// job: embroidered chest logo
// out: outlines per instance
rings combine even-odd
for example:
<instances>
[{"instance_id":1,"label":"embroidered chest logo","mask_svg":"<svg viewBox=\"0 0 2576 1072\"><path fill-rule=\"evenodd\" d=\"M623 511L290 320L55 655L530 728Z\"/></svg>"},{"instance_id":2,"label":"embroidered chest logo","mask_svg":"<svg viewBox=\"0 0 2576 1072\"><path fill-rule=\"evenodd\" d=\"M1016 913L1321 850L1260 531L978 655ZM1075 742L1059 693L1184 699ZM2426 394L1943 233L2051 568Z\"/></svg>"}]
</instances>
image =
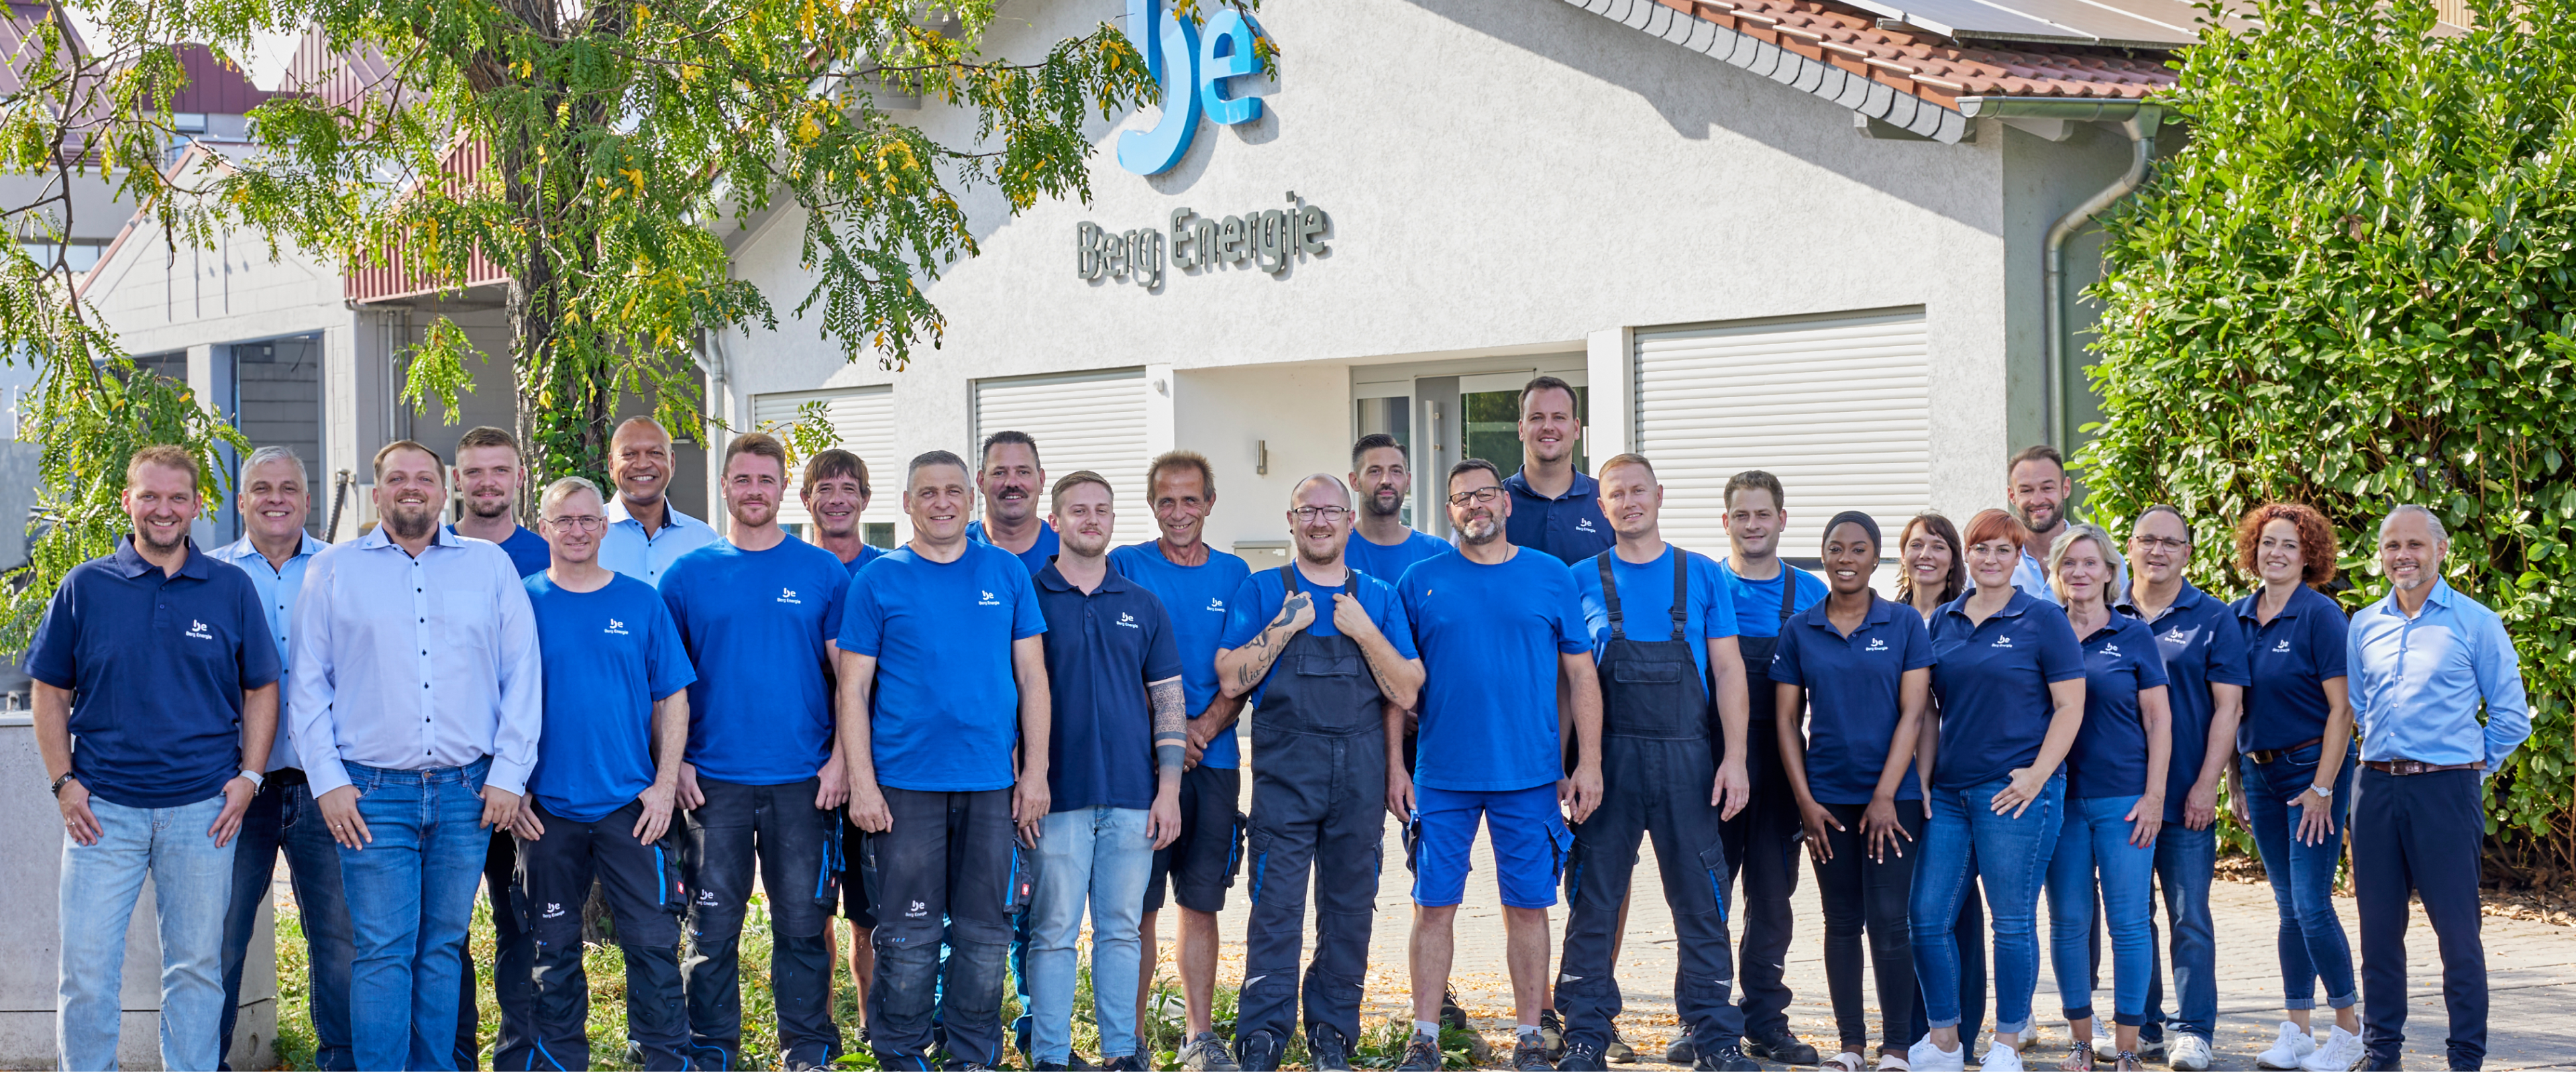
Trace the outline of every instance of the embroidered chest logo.
<instances>
[{"instance_id":1,"label":"embroidered chest logo","mask_svg":"<svg viewBox=\"0 0 2576 1072\"><path fill-rule=\"evenodd\" d=\"M603 632L609 635L625 636L630 634L621 621L611 618Z\"/></svg>"},{"instance_id":2,"label":"embroidered chest logo","mask_svg":"<svg viewBox=\"0 0 2576 1072\"><path fill-rule=\"evenodd\" d=\"M1220 598L1211 597L1206 610L1213 613L1224 613L1225 607L1223 600Z\"/></svg>"},{"instance_id":3,"label":"embroidered chest logo","mask_svg":"<svg viewBox=\"0 0 2576 1072\"><path fill-rule=\"evenodd\" d=\"M1989 646L1996 649L2010 649L2014 647L2012 639L2008 634L2004 636L2000 636Z\"/></svg>"},{"instance_id":4,"label":"embroidered chest logo","mask_svg":"<svg viewBox=\"0 0 2576 1072\"><path fill-rule=\"evenodd\" d=\"M2179 645L2188 646L2196 630L2187 631L2178 626L2169 629L2160 639L2164 641Z\"/></svg>"},{"instance_id":5,"label":"embroidered chest logo","mask_svg":"<svg viewBox=\"0 0 2576 1072\"><path fill-rule=\"evenodd\" d=\"M206 624L201 621L192 619L191 626L183 635L188 638L210 640L215 639Z\"/></svg>"},{"instance_id":6,"label":"embroidered chest logo","mask_svg":"<svg viewBox=\"0 0 2576 1072\"><path fill-rule=\"evenodd\" d=\"M1122 612L1117 623L1119 626L1132 629L1140 629L1141 627L1136 621L1132 613Z\"/></svg>"},{"instance_id":7,"label":"embroidered chest logo","mask_svg":"<svg viewBox=\"0 0 2576 1072\"><path fill-rule=\"evenodd\" d=\"M1866 652L1878 652L1890 650L1883 638L1873 638L1864 650Z\"/></svg>"},{"instance_id":8,"label":"embroidered chest logo","mask_svg":"<svg viewBox=\"0 0 2576 1072\"><path fill-rule=\"evenodd\" d=\"M977 606L1000 606L1001 604L992 592L979 590L980 597Z\"/></svg>"},{"instance_id":9,"label":"embroidered chest logo","mask_svg":"<svg viewBox=\"0 0 2576 1072\"><path fill-rule=\"evenodd\" d=\"M801 605L801 600L797 596L797 592L791 588L783 588L782 593L776 601L780 603Z\"/></svg>"},{"instance_id":10,"label":"embroidered chest logo","mask_svg":"<svg viewBox=\"0 0 2576 1072\"><path fill-rule=\"evenodd\" d=\"M1591 519L1587 517L1579 519L1574 531L1586 533L1598 533L1592 524Z\"/></svg>"},{"instance_id":11,"label":"embroidered chest logo","mask_svg":"<svg viewBox=\"0 0 2576 1072\"><path fill-rule=\"evenodd\" d=\"M2122 654L2116 644L2106 644L2102 650L2102 654L2111 658L2119 658Z\"/></svg>"},{"instance_id":12,"label":"embroidered chest logo","mask_svg":"<svg viewBox=\"0 0 2576 1072\"><path fill-rule=\"evenodd\" d=\"M2291 649L2290 642L2286 637L2276 642L2275 648L2271 649L2273 653L2289 653Z\"/></svg>"}]
</instances>

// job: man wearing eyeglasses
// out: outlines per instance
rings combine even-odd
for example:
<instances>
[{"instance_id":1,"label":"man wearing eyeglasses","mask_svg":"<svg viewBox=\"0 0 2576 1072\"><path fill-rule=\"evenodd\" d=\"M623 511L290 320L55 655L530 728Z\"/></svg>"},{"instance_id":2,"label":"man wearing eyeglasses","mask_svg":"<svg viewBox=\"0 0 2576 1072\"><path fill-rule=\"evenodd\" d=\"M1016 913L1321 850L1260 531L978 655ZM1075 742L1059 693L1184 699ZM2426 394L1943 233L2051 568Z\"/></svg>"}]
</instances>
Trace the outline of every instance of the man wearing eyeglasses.
<instances>
[{"instance_id":1,"label":"man wearing eyeglasses","mask_svg":"<svg viewBox=\"0 0 2576 1072\"><path fill-rule=\"evenodd\" d=\"M1248 698L1256 757L1248 865L1251 906L1234 1054L1243 1072L1275 1071L1298 1020L1298 973L1310 866L1316 898L1317 951L1304 979L1304 1018L1312 1068L1347 1070L1358 1021L1384 835L1383 807L1389 774L1388 726L1413 705L1424 676L1405 614L1389 584L1350 568L1343 558L1352 523L1351 497L1340 478L1316 473L1297 484L1286 517L1297 545L1294 563L1251 575L1235 593L1215 662L1223 695ZM1318 613L1318 594L1329 595L1331 612Z\"/></svg>"}]
</instances>

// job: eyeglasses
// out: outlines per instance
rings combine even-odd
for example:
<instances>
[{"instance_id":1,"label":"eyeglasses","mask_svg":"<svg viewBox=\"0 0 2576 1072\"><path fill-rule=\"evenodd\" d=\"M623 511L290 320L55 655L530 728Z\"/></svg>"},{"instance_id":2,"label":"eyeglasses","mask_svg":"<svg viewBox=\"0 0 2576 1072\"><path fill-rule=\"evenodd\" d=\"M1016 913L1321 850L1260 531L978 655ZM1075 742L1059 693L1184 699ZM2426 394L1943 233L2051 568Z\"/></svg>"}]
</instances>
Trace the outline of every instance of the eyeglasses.
<instances>
[{"instance_id":1,"label":"eyeglasses","mask_svg":"<svg viewBox=\"0 0 2576 1072\"><path fill-rule=\"evenodd\" d=\"M1454 506L1463 506L1471 502L1484 505L1489 505L1498 501L1504 496L1506 490L1496 485L1463 492L1459 492L1447 496L1447 501Z\"/></svg>"},{"instance_id":2,"label":"eyeglasses","mask_svg":"<svg viewBox=\"0 0 2576 1072\"><path fill-rule=\"evenodd\" d=\"M1338 523L1344 515L1351 513L1348 508L1337 506L1306 506L1293 508L1288 512L1298 523L1310 523L1319 519L1331 523Z\"/></svg>"},{"instance_id":3,"label":"eyeglasses","mask_svg":"<svg viewBox=\"0 0 2576 1072\"><path fill-rule=\"evenodd\" d=\"M2172 551L2184 550L2189 547L2189 542L2183 539L2142 536L2133 536L2131 541L2133 546L2145 550L2161 549Z\"/></svg>"},{"instance_id":4,"label":"eyeglasses","mask_svg":"<svg viewBox=\"0 0 2576 1072\"><path fill-rule=\"evenodd\" d=\"M597 533L604 529L606 522L605 518L595 515L565 516L545 519L548 524L558 527L570 527L586 533Z\"/></svg>"}]
</instances>

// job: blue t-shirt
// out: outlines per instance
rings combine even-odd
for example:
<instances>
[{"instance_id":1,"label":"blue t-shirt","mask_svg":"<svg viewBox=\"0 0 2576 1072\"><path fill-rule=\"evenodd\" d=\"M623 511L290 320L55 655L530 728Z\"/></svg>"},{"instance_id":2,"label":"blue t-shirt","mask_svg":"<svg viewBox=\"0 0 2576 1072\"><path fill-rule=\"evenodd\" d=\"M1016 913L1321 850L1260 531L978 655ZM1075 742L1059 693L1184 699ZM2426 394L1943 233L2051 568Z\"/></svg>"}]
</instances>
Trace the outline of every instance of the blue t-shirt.
<instances>
[{"instance_id":1,"label":"blue t-shirt","mask_svg":"<svg viewBox=\"0 0 2576 1072\"><path fill-rule=\"evenodd\" d=\"M1862 623L1847 638L1836 630L1821 602L1796 615L1780 635L1768 673L1770 682L1804 687L1809 714L1805 766L1811 794L1820 804L1865 805L1873 798L1902 714L1902 675L1935 663L1930 637L1919 615L1909 607L1874 596ZM1895 799L1921 799L1918 772L1908 765ZM1901 748L1911 754L1915 742L1906 741Z\"/></svg>"},{"instance_id":2,"label":"blue t-shirt","mask_svg":"<svg viewBox=\"0 0 2576 1072\"><path fill-rule=\"evenodd\" d=\"M1981 623L1972 623L1964 608L1974 591L1940 607L1929 628L1935 654L1932 685L1940 707L1941 725L1934 783L1939 788L1962 789L2008 776L2011 770L2034 764L2055 710L2049 685L2086 676L2081 649L2062 608L2017 591L2003 607Z\"/></svg>"},{"instance_id":3,"label":"blue t-shirt","mask_svg":"<svg viewBox=\"0 0 2576 1072\"><path fill-rule=\"evenodd\" d=\"M39 682L71 691L72 772L89 792L112 804L141 809L180 807L213 798L242 768L240 721L245 691L278 682L282 663L252 579L241 568L206 557L190 540L180 573L171 577L140 555L128 535L113 554L83 562L68 572L50 600L25 659L26 673Z\"/></svg>"},{"instance_id":4,"label":"blue t-shirt","mask_svg":"<svg viewBox=\"0 0 2576 1072\"><path fill-rule=\"evenodd\" d=\"M1347 565L1386 582L1390 586L1400 583L1403 573L1416 563L1428 558L1455 553L1454 545L1418 530L1408 529L1406 539L1394 545L1381 545L1371 542L1355 530L1345 544L1344 560Z\"/></svg>"},{"instance_id":5,"label":"blue t-shirt","mask_svg":"<svg viewBox=\"0 0 2576 1072\"><path fill-rule=\"evenodd\" d=\"M2211 684L2244 685L2248 683L2246 641L2230 607L2184 582L2178 596L2162 616L2148 623L2157 640L2167 674L2172 743L2165 821L2181 823L2183 803L2196 783L2205 758L2214 710ZM2124 600L2117 609L2134 617L2138 612L2133 602Z\"/></svg>"},{"instance_id":6,"label":"blue t-shirt","mask_svg":"<svg viewBox=\"0 0 2576 1072\"><path fill-rule=\"evenodd\" d=\"M498 544L511 560L519 576L523 579L544 572L551 564L551 547L542 537L523 526L515 526L512 534ZM450 535L458 535L452 524L443 526Z\"/></svg>"},{"instance_id":7,"label":"blue t-shirt","mask_svg":"<svg viewBox=\"0 0 2576 1072\"><path fill-rule=\"evenodd\" d=\"M1046 625L1044 644L1051 700L1050 773L1051 812L1097 807L1143 810L1151 807L1158 787L1152 737L1153 714L1147 684L1183 676L1174 633L1162 602L1151 592L1110 569L1090 594L1073 586L1051 563L1032 580Z\"/></svg>"},{"instance_id":8,"label":"blue t-shirt","mask_svg":"<svg viewBox=\"0 0 2576 1072\"><path fill-rule=\"evenodd\" d=\"M2067 797L2075 799L2142 796L2147 784L2148 744L2141 711L2140 691L2168 684L2161 651L2156 648L2153 631L2139 620L2114 613L2106 626L2079 640L2086 669L2085 718L2067 757Z\"/></svg>"},{"instance_id":9,"label":"blue t-shirt","mask_svg":"<svg viewBox=\"0 0 2576 1072\"><path fill-rule=\"evenodd\" d=\"M2257 623L2259 590L2232 604L2248 649L2248 680L2237 744L2239 752L2275 750L2324 737L2330 705L2323 688L2324 681L2347 676L2347 616L2333 599L2302 584L2268 625Z\"/></svg>"},{"instance_id":10,"label":"blue t-shirt","mask_svg":"<svg viewBox=\"0 0 2576 1072\"><path fill-rule=\"evenodd\" d=\"M1287 597L1283 581L1277 568L1250 573L1229 603L1226 625L1219 646L1228 650L1239 648L1255 639L1278 614ZM1362 573L1352 583L1354 594L1371 620L1402 657L1409 659L1419 658L1411 625L1391 583ZM1304 632L1317 637L1341 635L1333 620L1333 598L1342 588L1322 584L1300 568L1300 589L1313 597L1316 615ZM1258 707L1266 691L1266 677L1246 696L1246 713Z\"/></svg>"},{"instance_id":11,"label":"blue t-shirt","mask_svg":"<svg viewBox=\"0 0 2576 1072\"><path fill-rule=\"evenodd\" d=\"M1048 523L1040 521L1038 538L1027 551L1019 553L1015 556L1031 576L1044 567L1060 549L1060 538ZM999 547L987 538L981 520L968 522L966 534L970 542Z\"/></svg>"},{"instance_id":12,"label":"blue t-shirt","mask_svg":"<svg viewBox=\"0 0 2576 1072\"><path fill-rule=\"evenodd\" d=\"M1481 565L1460 554L1428 559L1409 570L1398 590L1427 671L1419 729L1417 784L1436 789L1465 792L1522 790L1556 782L1565 770L1557 703L1558 655L1587 652L1592 647L1572 572L1562 562L1528 548L1518 548L1509 560L1493 565Z\"/></svg>"},{"instance_id":13,"label":"blue t-shirt","mask_svg":"<svg viewBox=\"0 0 2576 1072\"><path fill-rule=\"evenodd\" d=\"M850 575L855 576L863 566L889 553L883 549L868 545L862 545L857 555L844 564Z\"/></svg>"},{"instance_id":14,"label":"blue t-shirt","mask_svg":"<svg viewBox=\"0 0 2576 1072\"><path fill-rule=\"evenodd\" d=\"M1219 689L1214 659L1227 625L1229 603L1250 572L1247 562L1237 556L1209 547L1206 561L1199 566L1180 566L1169 561L1153 540L1114 549L1107 556L1112 569L1154 595L1169 616L1185 689L1185 706L1190 718L1199 718L1216 699ZM1236 769L1240 763L1236 734L1227 731L1208 741L1199 764L1218 769Z\"/></svg>"},{"instance_id":15,"label":"blue t-shirt","mask_svg":"<svg viewBox=\"0 0 2576 1072\"><path fill-rule=\"evenodd\" d=\"M703 777L750 786L791 784L816 776L831 754L835 727L827 664L829 642L839 626L848 574L835 555L790 536L766 551L749 552L721 539L682 556L664 573L658 586L698 678L689 688L691 723L686 758Z\"/></svg>"},{"instance_id":16,"label":"blue t-shirt","mask_svg":"<svg viewBox=\"0 0 2576 1072\"><path fill-rule=\"evenodd\" d=\"M1784 578L1797 586L1793 598L1792 614L1806 609L1825 599L1831 592L1824 580L1781 561L1779 573L1769 579L1758 581L1745 580L1735 572L1730 559L1722 562L1728 587L1735 604L1734 609L1740 636L1751 638L1779 636L1783 619L1781 615Z\"/></svg>"},{"instance_id":17,"label":"blue t-shirt","mask_svg":"<svg viewBox=\"0 0 2576 1072\"><path fill-rule=\"evenodd\" d=\"M1617 539L1600 507L1598 482L1577 470L1566 492L1551 500L1532 489L1523 469L1502 480L1503 487L1511 496L1511 513L1505 520L1506 537L1515 546L1537 549L1569 565L1611 549Z\"/></svg>"},{"instance_id":18,"label":"blue t-shirt","mask_svg":"<svg viewBox=\"0 0 2576 1072\"><path fill-rule=\"evenodd\" d=\"M884 555L853 576L838 642L842 650L877 659L871 697L872 755L880 785L923 792L986 791L1011 787L1017 780L1011 757L1019 735L1019 692L1012 659L1012 642L1045 633L1047 625L1029 574L1017 557L994 546L969 541L958 560L939 564L905 547Z\"/></svg>"},{"instance_id":19,"label":"blue t-shirt","mask_svg":"<svg viewBox=\"0 0 2576 1072\"><path fill-rule=\"evenodd\" d=\"M596 822L634 800L652 783L655 773L650 731L653 706L697 679L666 606L651 585L616 573L605 587L589 592L563 590L541 572L525 579L539 639L544 679L543 726L528 789L550 813L577 822Z\"/></svg>"},{"instance_id":20,"label":"blue t-shirt","mask_svg":"<svg viewBox=\"0 0 2576 1072\"><path fill-rule=\"evenodd\" d=\"M1651 642L1672 639L1673 556L1678 552L1689 555L1690 574L1684 636L1698 665L1705 685L1709 674L1707 640L1735 636L1737 627L1732 600L1728 598L1718 564L1702 555L1685 552L1668 544L1664 553L1651 563L1631 564L1608 551L1621 604L1625 635L1632 640ZM1597 658L1612 637L1597 557L1570 566L1590 642Z\"/></svg>"}]
</instances>

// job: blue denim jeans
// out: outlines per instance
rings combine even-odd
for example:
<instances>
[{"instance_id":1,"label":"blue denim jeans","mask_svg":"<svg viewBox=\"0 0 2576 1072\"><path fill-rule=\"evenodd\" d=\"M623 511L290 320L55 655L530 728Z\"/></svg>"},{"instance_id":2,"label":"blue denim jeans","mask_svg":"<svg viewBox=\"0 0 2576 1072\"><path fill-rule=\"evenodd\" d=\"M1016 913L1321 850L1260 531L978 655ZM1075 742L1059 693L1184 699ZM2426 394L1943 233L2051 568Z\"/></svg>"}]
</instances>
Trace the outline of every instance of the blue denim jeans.
<instances>
[{"instance_id":1,"label":"blue denim jeans","mask_svg":"<svg viewBox=\"0 0 2576 1072\"><path fill-rule=\"evenodd\" d=\"M270 895L275 864L281 849L285 856L308 954L310 1013L317 1041L315 1064L324 1072L345 1072L356 1068L350 1046L349 993L353 938L341 877L339 852L306 784L279 786L273 782L253 797L236 840L231 899L225 926L223 961L225 1000L221 1016L221 1048L230 1053L246 955L260 909Z\"/></svg>"},{"instance_id":2,"label":"blue denim jeans","mask_svg":"<svg viewBox=\"0 0 2576 1072\"><path fill-rule=\"evenodd\" d=\"M2253 835L2275 897L2279 921L2277 945L2287 1009L2314 1009L2317 980L2324 979L2329 1007L2339 1009L2355 1005L2358 994L2349 941L2332 904L2332 890L2343 851L2357 748L2347 748L2329 805L2335 831L2321 844L2301 844L2296 833L2303 810L2290 805L2315 782L2321 747L2314 745L2290 752L2268 765L2241 758L2239 786L2244 790Z\"/></svg>"},{"instance_id":3,"label":"blue denim jeans","mask_svg":"<svg viewBox=\"0 0 2576 1072\"><path fill-rule=\"evenodd\" d=\"M2023 1032L2029 1027L2039 959L2035 925L2038 900L2059 830L2065 783L2063 772L2053 775L2018 817L1993 812L1989 800L2010 783L2005 777L1970 787L1931 789L1933 813L1926 829L1910 905L1914 959L1929 1028L1954 1027L1961 1021L1960 962L1953 935L1961 900L1972 879L1982 880L1994 935L1991 974L1995 988L1996 1032Z\"/></svg>"},{"instance_id":4,"label":"blue denim jeans","mask_svg":"<svg viewBox=\"0 0 2576 1072\"><path fill-rule=\"evenodd\" d=\"M1070 1057L1072 1008L1077 979L1077 946L1087 902L1092 920L1092 976L1095 1013L1104 1060L1133 1054L1137 1030L1134 1002L1140 969L1139 936L1144 891L1154 847L1147 833L1149 811L1092 806L1052 813L1044 819L1037 845L1039 881L1030 911L1029 988L1033 1002L1034 1062L1064 1066Z\"/></svg>"},{"instance_id":5,"label":"blue denim jeans","mask_svg":"<svg viewBox=\"0 0 2576 1072\"><path fill-rule=\"evenodd\" d=\"M162 964L159 1030L162 1065L169 1070L213 1070L220 1060L217 1042L224 994L221 979L223 924L231 886L234 845L216 846L208 832L225 804L221 794L190 805L153 809L123 807L93 796L88 803L102 832L96 844L84 846L65 835L59 887L60 939L57 1014L57 1066L77 1070L115 1069L122 1012L121 989L128 927L147 873L153 882Z\"/></svg>"},{"instance_id":6,"label":"blue denim jeans","mask_svg":"<svg viewBox=\"0 0 2576 1072\"><path fill-rule=\"evenodd\" d=\"M340 848L343 880L354 934L350 1011L356 1065L365 1069L451 1070L462 952L490 838L488 829L479 825L483 804L480 794L490 763L488 758L462 768L395 770L343 762L358 795L357 807L373 838L360 849Z\"/></svg>"},{"instance_id":7,"label":"blue denim jeans","mask_svg":"<svg viewBox=\"0 0 2576 1072\"><path fill-rule=\"evenodd\" d=\"M2162 1041L2164 1026L2208 1040L2214 1035L2217 1000L2214 929L2209 899L2217 844L2216 828L2195 831L2170 823L2160 831L2154 849L2156 872L2171 929L2170 951L2177 1008L2173 1018L2165 1017L2162 968L2163 951L2155 946L2154 922L2150 919L2150 955L2160 963L2149 978L2143 1039Z\"/></svg>"},{"instance_id":8,"label":"blue denim jeans","mask_svg":"<svg viewBox=\"0 0 2576 1072\"><path fill-rule=\"evenodd\" d=\"M2142 798L2130 796L2067 799L2060 837L2048 868L2052 970L2067 1019L2088 1019L2093 1017L2091 948L2097 892L2110 935L2114 970L2115 1023L2132 1026L2141 1024L2153 961L2151 931L2154 848L2130 845L2133 826L2126 817Z\"/></svg>"}]
</instances>

